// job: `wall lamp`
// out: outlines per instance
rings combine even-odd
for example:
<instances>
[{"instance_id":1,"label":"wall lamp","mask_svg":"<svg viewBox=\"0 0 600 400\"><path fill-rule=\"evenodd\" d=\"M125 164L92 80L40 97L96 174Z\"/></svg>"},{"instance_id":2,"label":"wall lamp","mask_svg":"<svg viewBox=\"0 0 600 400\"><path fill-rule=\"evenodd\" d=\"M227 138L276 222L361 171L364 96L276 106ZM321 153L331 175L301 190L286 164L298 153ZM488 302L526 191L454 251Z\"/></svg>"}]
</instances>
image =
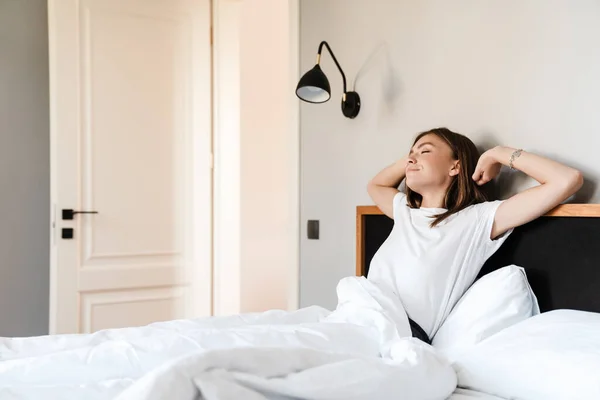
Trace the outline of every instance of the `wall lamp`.
<instances>
[{"instance_id":1,"label":"wall lamp","mask_svg":"<svg viewBox=\"0 0 600 400\"><path fill-rule=\"evenodd\" d=\"M326 41L322 41L319 46L317 55L316 64L313 68L304 74L298 83L296 90L296 95L302 100L311 103L323 103L329 100L331 96L331 90L329 82L326 76L323 72L320 66L320 59L323 46L325 46L333 59L342 76L343 82L343 91L341 104L341 108L344 115L349 118L354 118L358 115L360 108L360 98L357 92L351 91L348 92L346 86L346 78L344 73L332 51Z\"/></svg>"}]
</instances>

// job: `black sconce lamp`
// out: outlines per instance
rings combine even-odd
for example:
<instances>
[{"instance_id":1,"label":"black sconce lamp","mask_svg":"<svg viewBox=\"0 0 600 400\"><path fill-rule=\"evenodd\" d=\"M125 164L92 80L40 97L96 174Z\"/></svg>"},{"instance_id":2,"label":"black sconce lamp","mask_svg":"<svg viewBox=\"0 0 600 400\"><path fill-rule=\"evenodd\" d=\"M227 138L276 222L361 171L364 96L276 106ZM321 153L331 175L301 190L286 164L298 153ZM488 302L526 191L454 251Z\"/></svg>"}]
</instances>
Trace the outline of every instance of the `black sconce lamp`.
<instances>
[{"instance_id":1,"label":"black sconce lamp","mask_svg":"<svg viewBox=\"0 0 600 400\"><path fill-rule=\"evenodd\" d=\"M342 76L343 80L343 90L341 106L344 116L350 118L354 118L358 115L360 108L360 99L359 94L353 91L347 92L346 85L346 78L344 73L327 42L322 41L318 49L316 65L310 70L303 75L298 84L296 90L296 95L302 100L311 103L323 103L329 100L331 96L331 91L329 82L322 70L320 66L320 59L323 46L327 48Z\"/></svg>"}]
</instances>

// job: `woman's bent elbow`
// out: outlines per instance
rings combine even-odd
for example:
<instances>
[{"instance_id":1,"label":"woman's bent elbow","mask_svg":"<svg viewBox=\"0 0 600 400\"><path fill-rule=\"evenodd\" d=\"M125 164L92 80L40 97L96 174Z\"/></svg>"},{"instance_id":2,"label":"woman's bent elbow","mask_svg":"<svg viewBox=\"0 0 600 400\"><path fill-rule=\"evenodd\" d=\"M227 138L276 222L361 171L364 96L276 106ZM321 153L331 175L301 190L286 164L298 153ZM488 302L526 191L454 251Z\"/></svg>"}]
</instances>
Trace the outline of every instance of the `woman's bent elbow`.
<instances>
[{"instance_id":1,"label":"woman's bent elbow","mask_svg":"<svg viewBox=\"0 0 600 400\"><path fill-rule=\"evenodd\" d=\"M584 182L584 178L582 172L576 169L572 169L571 173L569 175L565 180L565 190L567 195L570 196L576 193L582 186Z\"/></svg>"}]
</instances>

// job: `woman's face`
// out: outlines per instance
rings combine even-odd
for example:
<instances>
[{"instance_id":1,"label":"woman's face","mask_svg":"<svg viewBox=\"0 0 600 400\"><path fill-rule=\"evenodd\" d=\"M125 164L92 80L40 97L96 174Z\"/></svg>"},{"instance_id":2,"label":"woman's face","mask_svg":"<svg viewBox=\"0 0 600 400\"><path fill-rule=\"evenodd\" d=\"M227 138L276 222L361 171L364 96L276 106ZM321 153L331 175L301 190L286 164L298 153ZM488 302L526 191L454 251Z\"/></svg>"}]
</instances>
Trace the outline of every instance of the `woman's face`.
<instances>
[{"instance_id":1,"label":"woman's face","mask_svg":"<svg viewBox=\"0 0 600 400\"><path fill-rule=\"evenodd\" d=\"M413 146L410 151L406 168L406 185L415 192L421 194L425 191L440 190L445 190L448 186L453 176L457 175L459 171L458 165L458 161L454 159L451 148L445 141L434 134L426 134L417 141Z\"/></svg>"}]
</instances>

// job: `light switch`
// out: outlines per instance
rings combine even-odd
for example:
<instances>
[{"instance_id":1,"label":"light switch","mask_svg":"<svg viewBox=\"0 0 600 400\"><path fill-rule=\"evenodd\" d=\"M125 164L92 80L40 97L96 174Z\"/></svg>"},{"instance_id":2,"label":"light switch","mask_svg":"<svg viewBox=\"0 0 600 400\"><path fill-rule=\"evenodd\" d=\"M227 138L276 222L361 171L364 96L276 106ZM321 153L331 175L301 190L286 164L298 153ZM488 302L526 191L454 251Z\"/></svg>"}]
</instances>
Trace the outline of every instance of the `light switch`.
<instances>
[{"instance_id":1,"label":"light switch","mask_svg":"<svg viewBox=\"0 0 600 400\"><path fill-rule=\"evenodd\" d=\"M307 233L308 239L319 239L319 220L308 220L307 227Z\"/></svg>"}]
</instances>

